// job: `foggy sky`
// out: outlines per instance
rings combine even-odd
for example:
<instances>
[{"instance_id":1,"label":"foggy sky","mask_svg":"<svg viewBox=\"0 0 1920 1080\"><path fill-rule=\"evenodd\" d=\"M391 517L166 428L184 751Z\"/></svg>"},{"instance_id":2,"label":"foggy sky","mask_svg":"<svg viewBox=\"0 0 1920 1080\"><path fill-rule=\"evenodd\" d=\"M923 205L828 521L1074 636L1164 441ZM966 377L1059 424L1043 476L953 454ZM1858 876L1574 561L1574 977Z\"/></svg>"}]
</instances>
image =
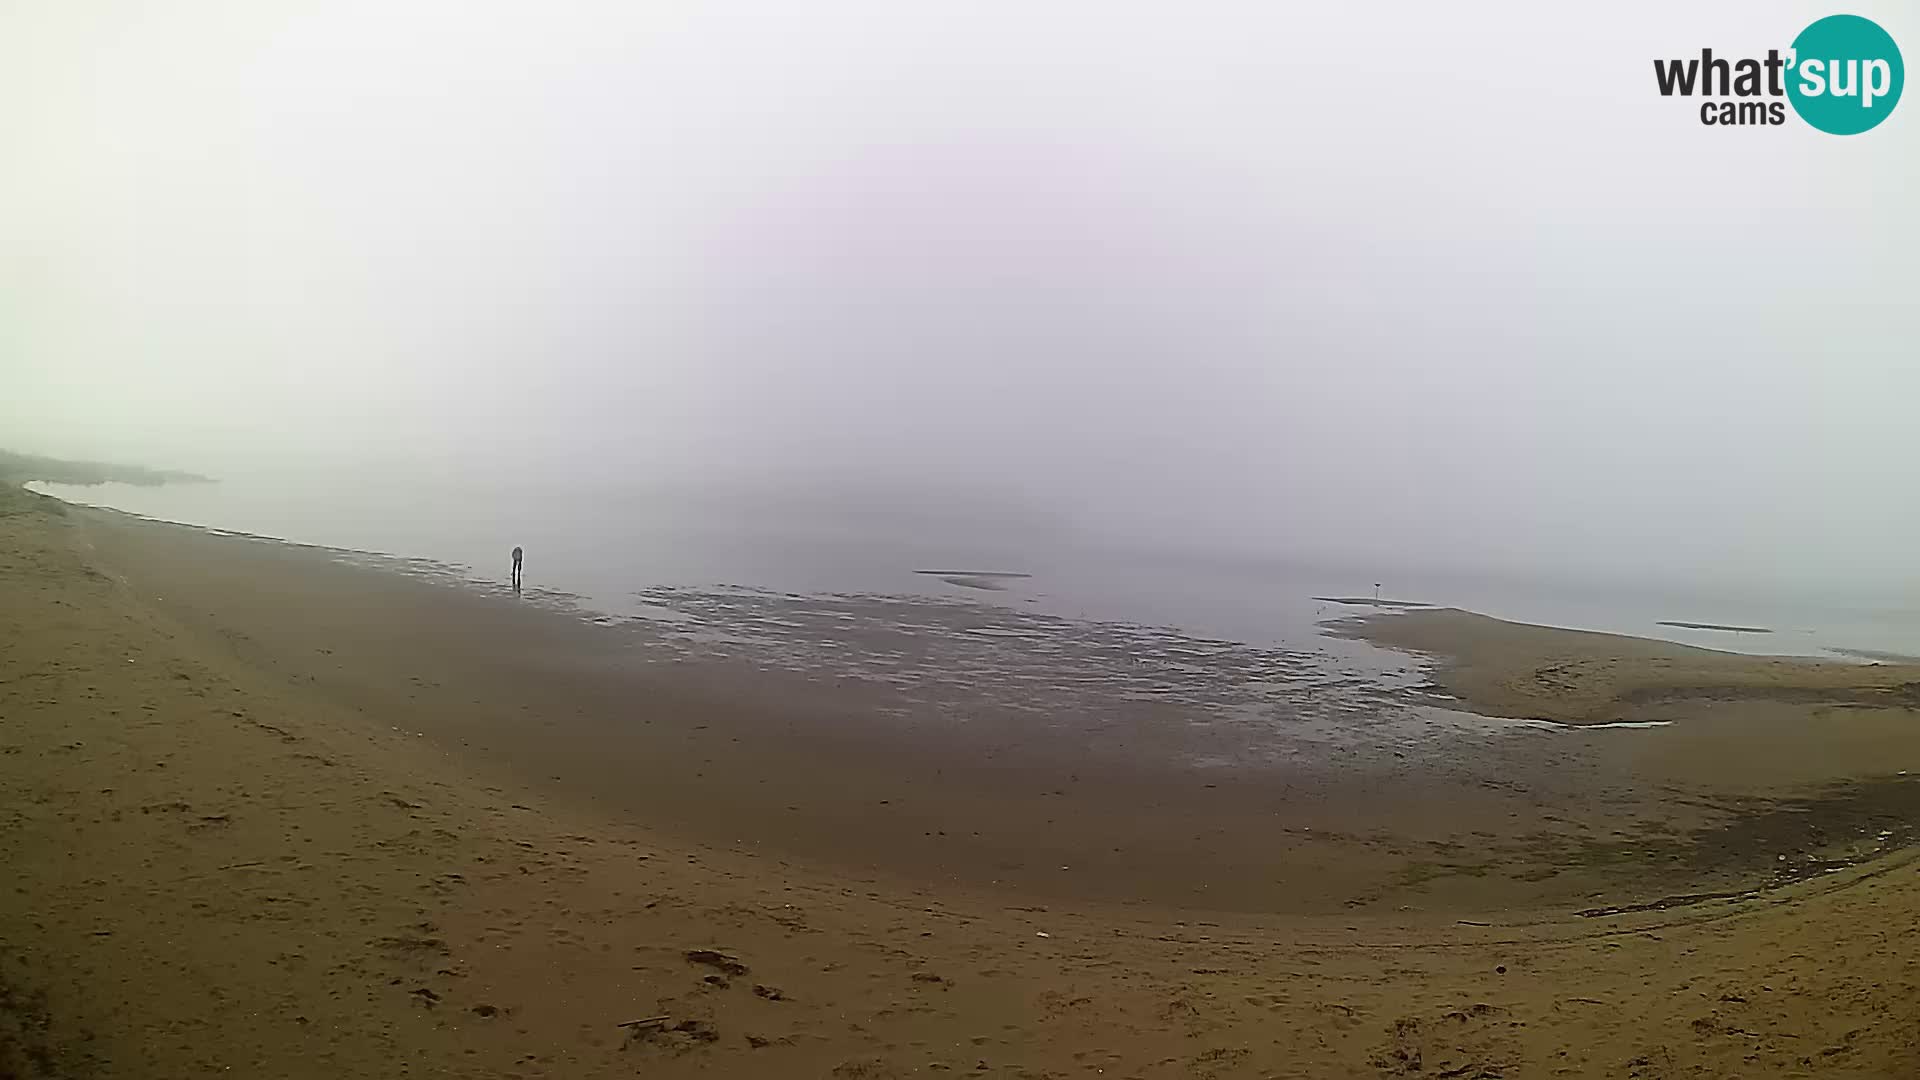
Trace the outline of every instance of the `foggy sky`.
<instances>
[{"instance_id":1,"label":"foggy sky","mask_svg":"<svg viewBox=\"0 0 1920 1080\"><path fill-rule=\"evenodd\" d=\"M1652 58L1762 55L1835 7L1805 3L1353 5L1142 3L509 3L475 0L135 4L25 0L0 6L0 446L213 472L393 465L579 478L583 464L621 481L956 488L1044 511L1091 533L1258 553L1335 552L1448 563L1820 583L1891 582L1920 602L1918 100L1866 135L1837 139L1806 127L1703 128L1695 103L1656 94ZM1876 19L1920 59L1920 24L1908 7L1877 1L1844 8Z\"/></svg>"}]
</instances>

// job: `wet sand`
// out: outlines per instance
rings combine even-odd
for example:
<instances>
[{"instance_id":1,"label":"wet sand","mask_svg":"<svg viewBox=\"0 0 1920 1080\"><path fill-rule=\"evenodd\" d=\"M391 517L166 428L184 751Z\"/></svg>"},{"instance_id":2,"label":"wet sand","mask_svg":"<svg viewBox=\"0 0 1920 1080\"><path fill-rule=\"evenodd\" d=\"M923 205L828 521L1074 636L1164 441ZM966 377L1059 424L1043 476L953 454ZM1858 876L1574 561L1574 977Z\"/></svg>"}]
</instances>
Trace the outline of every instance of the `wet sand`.
<instances>
[{"instance_id":1,"label":"wet sand","mask_svg":"<svg viewBox=\"0 0 1920 1080\"><path fill-rule=\"evenodd\" d=\"M1913 669L1768 661L1427 611L1366 622L1376 641L1453 656L1429 689L1529 723L1512 736L1283 767L1172 768L1199 734L1145 708L1089 748L1086 727L1042 728L987 714L943 726L869 714L870 688L675 658L573 616L288 547L92 513L52 514L13 494L1 514L0 849L16 883L0 894L0 1062L19 1075L418 1075L1591 1076L1912 1075L1920 882L1896 824L1916 818L1901 771L1915 766ZM1560 724L1667 723L1666 727L1570 730Z\"/></svg>"}]
</instances>

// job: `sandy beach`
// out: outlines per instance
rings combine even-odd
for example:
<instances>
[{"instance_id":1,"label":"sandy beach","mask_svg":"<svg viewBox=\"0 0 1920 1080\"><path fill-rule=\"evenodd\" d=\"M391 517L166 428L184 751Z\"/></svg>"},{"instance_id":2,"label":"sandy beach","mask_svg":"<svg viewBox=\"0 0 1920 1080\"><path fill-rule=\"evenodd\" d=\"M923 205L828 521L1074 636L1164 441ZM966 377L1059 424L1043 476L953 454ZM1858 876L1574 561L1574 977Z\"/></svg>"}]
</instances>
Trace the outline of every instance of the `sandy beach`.
<instances>
[{"instance_id":1,"label":"sandy beach","mask_svg":"<svg viewBox=\"0 0 1920 1080\"><path fill-rule=\"evenodd\" d=\"M1096 729L993 717L948 727L880 718L868 687L661 656L639 632L615 632L571 613L316 550L85 511L8 489L0 502L0 851L0 1077L391 1076L1601 1077L1910 1076L1920 1073L1920 865L1909 846L1920 814L1920 671L1911 666L1743 657L1636 639L1521 626L1454 611L1414 611L1347 622L1340 631L1437 660L1433 683L1407 692L1424 707L1487 718L1473 733L1312 762L1231 764L1234 736L1145 706Z\"/></svg>"}]
</instances>

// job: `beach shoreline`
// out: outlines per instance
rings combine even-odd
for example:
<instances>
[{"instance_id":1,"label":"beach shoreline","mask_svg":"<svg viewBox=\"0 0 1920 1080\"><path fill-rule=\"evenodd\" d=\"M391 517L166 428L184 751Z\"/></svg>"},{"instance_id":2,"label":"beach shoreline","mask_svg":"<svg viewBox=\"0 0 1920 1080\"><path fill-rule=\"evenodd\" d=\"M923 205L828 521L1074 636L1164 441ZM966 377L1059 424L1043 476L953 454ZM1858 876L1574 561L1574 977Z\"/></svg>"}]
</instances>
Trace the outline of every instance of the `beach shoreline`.
<instances>
[{"instance_id":1,"label":"beach shoreline","mask_svg":"<svg viewBox=\"0 0 1920 1080\"><path fill-rule=\"evenodd\" d=\"M1158 1076L1400 1075L1412 1059L1509 1070L1558 1062L1576 1075L1614 1075L1651 1048L1730 1076L1752 1057L1792 1066L1821 1031L1861 1070L1909 1063L1916 998L1894 960L1913 934L1885 914L1920 908L1904 853L1842 859L1757 892L1751 859L1789 834L1738 828L1766 818L1765 793L1804 801L1844 780L1890 781L1912 753L1902 671L1848 664L1815 671L1512 630L1416 612L1366 624L1382 645L1456 650L1434 689L1472 705L1588 723L1630 717L1673 720L1664 729L1572 733L1549 749L1422 781L1417 762L1343 789L1319 774L1276 799L1270 773L1192 775L1145 768L1156 743L1112 757L1073 785L1058 767L1066 744L962 741L859 722L859 691L637 660L630 643L582 621L258 541L11 503L0 523L10 550L4 782L12 823L5 854L22 882L2 910L10 1000L37 1002L2 1045L31 1066L36 1054L104 1075L185 1074L218 1062L278 1075L388 1075L399 1056L419 1075L672 1075L770 1070L789 1075L915 1076L930 1066ZM1605 834L1668 802L1623 790L1638 784L1719 801L1666 834L1680 867L1639 865L1621 853L1659 833ZM1568 847L1541 848L1538 829L1497 827L1522 808L1555 815L1599 792L1616 799L1567 824ZM1696 1000L1633 991L1647 970L1684 955L1707 979ZM1748 862L1702 873L1688 852L1718 834ZM1864 823L1907 807L1879 793L1826 820ZM1762 751L1737 769L1714 764L1736 730ZM942 849L924 826L982 824L980 838ZM1606 998L1618 1014L1604 1023L1569 1014L1576 997ZM1770 1001L1744 981L1778 980L1793 963L1793 1000ZM1420 832L1431 798L1458 807L1448 831ZM956 760L986 745L1002 756L984 771ZM1122 834L1133 847L1102 863L1098 848ZM1518 880L1551 869L1578 889ZM1666 905L1687 890L1729 895ZM1807 754L1812 717L1827 749ZM1763 1033L1732 1041L1714 1023ZM1803 938L1789 961L1771 943ZM1851 1005L1841 988L1879 986Z\"/></svg>"},{"instance_id":2,"label":"beach shoreline","mask_svg":"<svg viewBox=\"0 0 1920 1080\"><path fill-rule=\"evenodd\" d=\"M347 554L85 510L75 513L100 559L185 626L318 696L363 713L404 717L414 735L598 812L650 821L698 843L781 854L902 883L1057 901L1213 911L1336 913L1380 905L1469 912L1489 905L1551 909L1631 902L1687 886L1666 847L1676 833L1691 840L1678 861L1726 888L1773 869L1721 859L1713 831L1778 800L1796 800L1897 772L1914 669L1729 654L1658 641L1520 625L1444 609L1345 619L1333 631L1417 655L1434 668L1435 686L1402 694L1418 721L1389 741L1304 746L1280 757L1257 753L1260 727L1197 721L1191 708L1148 704L1088 726L1066 712L1035 725L1031 713L929 702L902 716L903 698L875 684L670 653L644 621L607 625L557 603L521 604L442 575L404 576ZM1662 850L1659 861L1620 859L1603 879L1586 872L1596 842L1627 851ZM1836 708L1817 740L1802 721ZM1729 762L1715 747L1737 736L1744 753ZM883 648L852 637L822 648ZM1394 895L1409 877L1425 883L1415 895ZM1491 860L1507 871L1490 879L1478 869ZM1261 721L1286 735L1287 719Z\"/></svg>"}]
</instances>

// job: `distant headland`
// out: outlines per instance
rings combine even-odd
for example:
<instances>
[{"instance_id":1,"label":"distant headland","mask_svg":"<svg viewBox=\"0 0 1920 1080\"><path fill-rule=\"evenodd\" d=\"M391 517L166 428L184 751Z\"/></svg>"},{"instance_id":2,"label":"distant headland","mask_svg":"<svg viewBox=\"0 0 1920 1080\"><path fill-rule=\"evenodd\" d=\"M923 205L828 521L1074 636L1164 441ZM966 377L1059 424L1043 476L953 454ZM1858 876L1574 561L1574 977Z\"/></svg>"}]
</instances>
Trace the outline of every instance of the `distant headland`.
<instances>
[{"instance_id":1,"label":"distant headland","mask_svg":"<svg viewBox=\"0 0 1920 1080\"><path fill-rule=\"evenodd\" d=\"M113 482L144 486L155 486L173 483L212 483L212 478L189 472L99 462L66 460L19 453L0 449L0 484L17 485L34 481L79 485L94 485Z\"/></svg>"},{"instance_id":2,"label":"distant headland","mask_svg":"<svg viewBox=\"0 0 1920 1080\"><path fill-rule=\"evenodd\" d=\"M1371 597L1350 597L1316 596L1311 599L1320 602L1397 609L1409 609L1428 608L1434 606L1428 603Z\"/></svg>"},{"instance_id":3,"label":"distant headland","mask_svg":"<svg viewBox=\"0 0 1920 1080\"><path fill-rule=\"evenodd\" d=\"M1028 578L1030 574L1020 572L922 569L912 573L934 577L951 585L988 591L1006 591L1007 582Z\"/></svg>"}]
</instances>

